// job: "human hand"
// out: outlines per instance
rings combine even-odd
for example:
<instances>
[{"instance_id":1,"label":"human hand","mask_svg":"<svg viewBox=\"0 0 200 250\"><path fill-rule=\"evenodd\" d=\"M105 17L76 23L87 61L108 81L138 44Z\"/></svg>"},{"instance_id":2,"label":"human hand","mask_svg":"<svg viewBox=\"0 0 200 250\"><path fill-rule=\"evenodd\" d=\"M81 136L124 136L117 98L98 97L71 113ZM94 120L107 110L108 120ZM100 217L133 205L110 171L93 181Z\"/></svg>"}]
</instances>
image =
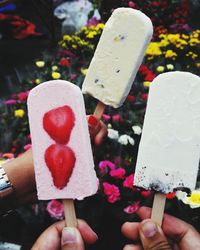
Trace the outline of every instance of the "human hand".
<instances>
[{"instance_id":1,"label":"human hand","mask_svg":"<svg viewBox=\"0 0 200 250\"><path fill-rule=\"evenodd\" d=\"M162 229L156 224L151 220L149 219L151 214L151 209L149 208L141 207L137 213L143 221L139 223L137 222L127 222L122 225L122 233L128 238L132 240L137 241L141 240L141 244L130 244L125 246L124 250L173 250L183 250L200 249L200 234L189 224L179 219L172 216L166 214L164 215Z\"/></svg>"},{"instance_id":2,"label":"human hand","mask_svg":"<svg viewBox=\"0 0 200 250\"><path fill-rule=\"evenodd\" d=\"M93 142L97 145L100 145L107 134L107 127L101 120L99 121L92 115L88 115L87 117L88 121L89 131L92 142Z\"/></svg>"},{"instance_id":3,"label":"human hand","mask_svg":"<svg viewBox=\"0 0 200 250\"><path fill-rule=\"evenodd\" d=\"M65 227L65 223L64 221L60 221L52 225L45 230L39 237L31 249L32 250L61 250L59 249L66 250L84 250L84 242L87 244L91 244L95 243L98 238L96 234L89 226L86 222L82 220L78 220L78 228L69 227Z\"/></svg>"}]
</instances>

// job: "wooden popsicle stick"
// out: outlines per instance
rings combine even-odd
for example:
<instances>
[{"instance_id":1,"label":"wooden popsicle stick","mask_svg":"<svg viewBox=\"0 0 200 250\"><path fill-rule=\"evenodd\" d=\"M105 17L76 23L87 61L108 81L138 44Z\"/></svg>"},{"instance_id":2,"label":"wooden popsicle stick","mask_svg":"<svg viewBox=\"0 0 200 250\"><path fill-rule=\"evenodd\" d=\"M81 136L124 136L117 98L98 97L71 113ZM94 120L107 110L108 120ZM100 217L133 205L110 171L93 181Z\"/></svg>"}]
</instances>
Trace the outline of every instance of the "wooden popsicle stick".
<instances>
[{"instance_id":1,"label":"wooden popsicle stick","mask_svg":"<svg viewBox=\"0 0 200 250\"><path fill-rule=\"evenodd\" d=\"M162 226L162 223L165 206L166 196L165 194L156 193L154 197L153 205L152 210L151 219L156 222L159 226Z\"/></svg>"},{"instance_id":2,"label":"wooden popsicle stick","mask_svg":"<svg viewBox=\"0 0 200 250\"><path fill-rule=\"evenodd\" d=\"M103 103L99 101L94 112L94 116L95 116L97 120L100 120L104 112L106 105Z\"/></svg>"},{"instance_id":3,"label":"wooden popsicle stick","mask_svg":"<svg viewBox=\"0 0 200 250\"><path fill-rule=\"evenodd\" d=\"M63 199L64 209L65 218L65 222L67 227L77 227L77 222L75 210L74 206L74 202L73 199Z\"/></svg>"}]
</instances>

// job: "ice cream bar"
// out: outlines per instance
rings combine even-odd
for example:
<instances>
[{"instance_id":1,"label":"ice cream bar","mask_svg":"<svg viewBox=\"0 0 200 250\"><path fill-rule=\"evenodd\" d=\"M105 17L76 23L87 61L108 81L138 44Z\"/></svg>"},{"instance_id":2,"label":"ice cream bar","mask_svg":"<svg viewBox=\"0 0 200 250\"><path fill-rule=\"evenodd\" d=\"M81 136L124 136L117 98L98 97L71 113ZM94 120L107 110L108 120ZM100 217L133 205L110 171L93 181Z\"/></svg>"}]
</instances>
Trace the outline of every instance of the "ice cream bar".
<instances>
[{"instance_id":1,"label":"ice cream bar","mask_svg":"<svg viewBox=\"0 0 200 250\"><path fill-rule=\"evenodd\" d=\"M79 87L69 82L61 80L56 80L43 83L39 85L31 90L28 99L28 112L32 143L34 164L38 196L39 200L60 199L82 199L88 196L95 194L97 190L97 178L95 172L91 146L83 97L82 93Z\"/></svg>"},{"instance_id":2,"label":"ice cream bar","mask_svg":"<svg viewBox=\"0 0 200 250\"><path fill-rule=\"evenodd\" d=\"M147 46L152 37L153 30L151 20L144 14L141 11L130 8L119 8L114 11L109 19L106 23L95 52L82 86L82 90L84 94L88 94L94 97L103 103L117 108L121 106L126 98L130 90L139 67L142 62Z\"/></svg>"},{"instance_id":3,"label":"ice cream bar","mask_svg":"<svg viewBox=\"0 0 200 250\"><path fill-rule=\"evenodd\" d=\"M164 73L155 78L150 87L142 134L138 154L134 181L134 185L145 189L157 191L164 194L171 192L175 189L184 187L192 190L195 188L200 156L200 78L192 73L176 72Z\"/></svg>"}]
</instances>

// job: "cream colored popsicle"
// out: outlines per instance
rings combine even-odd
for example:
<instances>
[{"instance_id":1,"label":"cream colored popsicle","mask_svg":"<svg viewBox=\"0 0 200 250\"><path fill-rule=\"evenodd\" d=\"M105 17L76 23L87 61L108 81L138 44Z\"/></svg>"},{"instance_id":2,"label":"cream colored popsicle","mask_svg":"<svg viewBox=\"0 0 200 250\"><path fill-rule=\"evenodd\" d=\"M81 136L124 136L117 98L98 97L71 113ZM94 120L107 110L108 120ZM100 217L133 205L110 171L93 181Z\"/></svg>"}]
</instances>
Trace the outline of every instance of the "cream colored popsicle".
<instances>
[{"instance_id":1,"label":"cream colored popsicle","mask_svg":"<svg viewBox=\"0 0 200 250\"><path fill-rule=\"evenodd\" d=\"M94 55L83 83L82 90L84 94L88 94L94 97L104 104L113 106L115 109L121 106L126 98L130 90L139 67L142 62L146 49L152 37L153 29L151 21L147 16L140 11L129 8L119 8L114 11L109 19L106 23L102 34Z\"/></svg>"},{"instance_id":2,"label":"cream colored popsicle","mask_svg":"<svg viewBox=\"0 0 200 250\"><path fill-rule=\"evenodd\" d=\"M76 86L70 82L59 80L44 82L31 90L28 99L28 112L32 143L34 164L38 196L38 200L63 199L82 199L88 196L95 194L97 190L97 178L95 172L89 133L86 117L84 102L81 90Z\"/></svg>"},{"instance_id":3,"label":"cream colored popsicle","mask_svg":"<svg viewBox=\"0 0 200 250\"><path fill-rule=\"evenodd\" d=\"M195 188L198 170L200 155L200 78L192 73L184 72L173 72L162 74L155 78L150 87L149 94L144 122L142 135L139 147L134 181L134 185L145 189L152 190L165 194L171 192L175 189L184 187L192 190Z\"/></svg>"}]
</instances>

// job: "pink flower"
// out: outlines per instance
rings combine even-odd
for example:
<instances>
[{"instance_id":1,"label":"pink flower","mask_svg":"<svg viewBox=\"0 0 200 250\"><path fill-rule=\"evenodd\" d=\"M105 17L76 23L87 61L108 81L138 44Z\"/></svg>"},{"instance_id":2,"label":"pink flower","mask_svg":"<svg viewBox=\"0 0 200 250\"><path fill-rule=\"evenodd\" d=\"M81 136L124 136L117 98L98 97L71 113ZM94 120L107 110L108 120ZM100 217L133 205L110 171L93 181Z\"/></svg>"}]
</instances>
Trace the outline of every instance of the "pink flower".
<instances>
[{"instance_id":1,"label":"pink flower","mask_svg":"<svg viewBox=\"0 0 200 250\"><path fill-rule=\"evenodd\" d=\"M76 74L72 74L71 73L70 78L72 81L75 80L76 76Z\"/></svg>"},{"instance_id":2,"label":"pink flower","mask_svg":"<svg viewBox=\"0 0 200 250\"><path fill-rule=\"evenodd\" d=\"M136 5L132 2L134 1L129 1L128 5L130 8L134 8L135 6Z\"/></svg>"},{"instance_id":3,"label":"pink flower","mask_svg":"<svg viewBox=\"0 0 200 250\"><path fill-rule=\"evenodd\" d=\"M102 117L103 120L106 121L110 121L111 117L110 115L103 114Z\"/></svg>"},{"instance_id":4,"label":"pink flower","mask_svg":"<svg viewBox=\"0 0 200 250\"><path fill-rule=\"evenodd\" d=\"M113 122L114 121L122 121L122 119L120 115L118 114L114 115L112 117Z\"/></svg>"},{"instance_id":5,"label":"pink flower","mask_svg":"<svg viewBox=\"0 0 200 250\"><path fill-rule=\"evenodd\" d=\"M133 189L134 174L132 174L127 177L125 179L123 183L123 185L124 187Z\"/></svg>"},{"instance_id":6,"label":"pink flower","mask_svg":"<svg viewBox=\"0 0 200 250\"><path fill-rule=\"evenodd\" d=\"M152 192L150 191L141 191L141 195L144 197L146 197L150 196Z\"/></svg>"},{"instance_id":7,"label":"pink flower","mask_svg":"<svg viewBox=\"0 0 200 250\"><path fill-rule=\"evenodd\" d=\"M17 101L13 99L10 99L3 102L8 105L13 105L17 103Z\"/></svg>"},{"instance_id":8,"label":"pink flower","mask_svg":"<svg viewBox=\"0 0 200 250\"><path fill-rule=\"evenodd\" d=\"M104 193L107 197L107 201L110 203L114 203L119 200L120 200L120 193L119 189L116 185L107 183L108 182L105 182L103 183Z\"/></svg>"},{"instance_id":9,"label":"pink flower","mask_svg":"<svg viewBox=\"0 0 200 250\"><path fill-rule=\"evenodd\" d=\"M124 212L128 214L132 214L136 212L137 212L137 211L139 208L139 202L137 202L139 201L135 202L131 205L130 205L125 208L124 207Z\"/></svg>"},{"instance_id":10,"label":"pink flower","mask_svg":"<svg viewBox=\"0 0 200 250\"><path fill-rule=\"evenodd\" d=\"M99 23L101 22L95 17L90 18L87 22L87 27L88 27L92 26L90 25L97 26L98 22Z\"/></svg>"},{"instance_id":11,"label":"pink flower","mask_svg":"<svg viewBox=\"0 0 200 250\"><path fill-rule=\"evenodd\" d=\"M123 179L126 172L125 173L125 169L121 168L119 168L117 169L111 170L110 175L110 176L115 178L118 179Z\"/></svg>"},{"instance_id":12,"label":"pink flower","mask_svg":"<svg viewBox=\"0 0 200 250\"><path fill-rule=\"evenodd\" d=\"M102 174L106 174L110 168L111 171L112 169L113 171L116 167L115 164L110 161L106 160L104 161L100 161L99 163L99 167L100 171Z\"/></svg>"},{"instance_id":13,"label":"pink flower","mask_svg":"<svg viewBox=\"0 0 200 250\"><path fill-rule=\"evenodd\" d=\"M18 95L18 97L19 101L23 102L24 100L25 102L28 96L28 93L30 92L27 91L25 92L20 92Z\"/></svg>"},{"instance_id":14,"label":"pink flower","mask_svg":"<svg viewBox=\"0 0 200 250\"><path fill-rule=\"evenodd\" d=\"M56 219L62 219L64 215L64 207L62 203L56 200L52 200L48 203L47 208L47 210L51 217L55 218Z\"/></svg>"},{"instance_id":15,"label":"pink flower","mask_svg":"<svg viewBox=\"0 0 200 250\"><path fill-rule=\"evenodd\" d=\"M24 146L24 150L26 150L26 151L30 149L31 147L32 149L32 145L31 144L27 144Z\"/></svg>"}]
</instances>

